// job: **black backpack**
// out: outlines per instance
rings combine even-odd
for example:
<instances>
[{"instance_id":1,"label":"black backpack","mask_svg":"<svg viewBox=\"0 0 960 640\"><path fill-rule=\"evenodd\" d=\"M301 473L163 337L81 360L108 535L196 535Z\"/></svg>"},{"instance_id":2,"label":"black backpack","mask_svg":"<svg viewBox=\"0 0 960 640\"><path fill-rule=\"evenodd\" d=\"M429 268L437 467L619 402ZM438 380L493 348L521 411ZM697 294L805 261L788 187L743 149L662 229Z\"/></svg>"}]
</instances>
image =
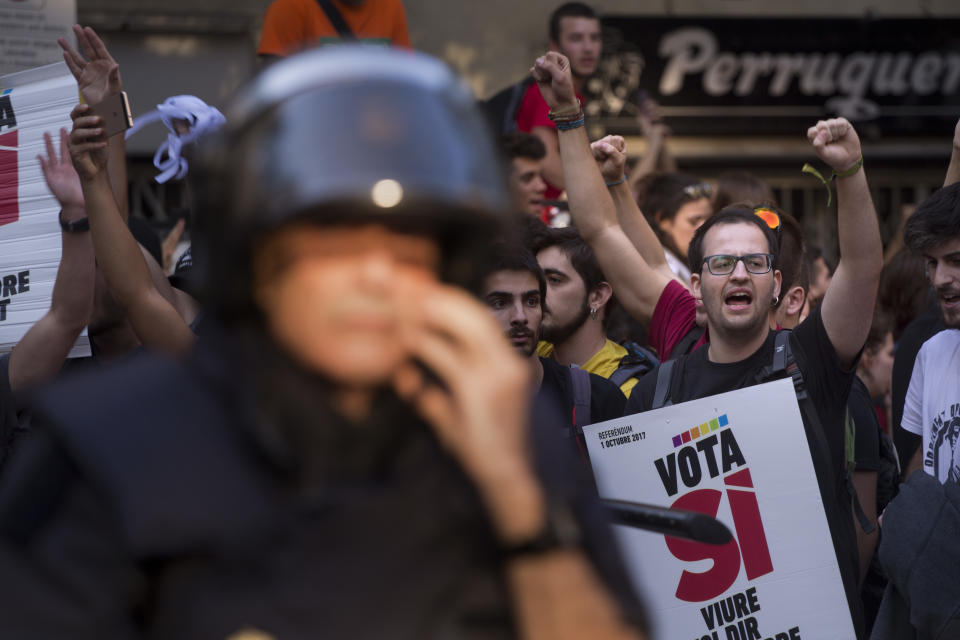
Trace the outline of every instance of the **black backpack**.
<instances>
[{"instance_id":1,"label":"black backpack","mask_svg":"<svg viewBox=\"0 0 960 640\"><path fill-rule=\"evenodd\" d=\"M481 111L483 112L492 131L496 136L500 137L515 132L517 127L516 122L517 114L524 95L533 82L533 78L529 76L522 81L507 87L498 92L488 99L480 102Z\"/></svg>"},{"instance_id":2,"label":"black backpack","mask_svg":"<svg viewBox=\"0 0 960 640\"><path fill-rule=\"evenodd\" d=\"M652 351L631 341L621 345L629 352L622 357L617 369L607 378L618 388L632 377L638 379L655 368L659 364L659 360Z\"/></svg>"}]
</instances>

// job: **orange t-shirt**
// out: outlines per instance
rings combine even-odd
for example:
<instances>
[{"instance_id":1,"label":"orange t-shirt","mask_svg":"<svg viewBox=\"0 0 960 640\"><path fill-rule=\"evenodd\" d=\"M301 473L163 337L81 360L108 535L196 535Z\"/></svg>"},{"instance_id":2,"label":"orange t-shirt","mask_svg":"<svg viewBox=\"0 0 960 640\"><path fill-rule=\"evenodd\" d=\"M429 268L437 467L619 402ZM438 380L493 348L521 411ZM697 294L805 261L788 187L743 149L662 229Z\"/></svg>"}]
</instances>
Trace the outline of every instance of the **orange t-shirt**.
<instances>
[{"instance_id":1,"label":"orange t-shirt","mask_svg":"<svg viewBox=\"0 0 960 640\"><path fill-rule=\"evenodd\" d=\"M320 45L341 42L336 30L316 0L274 0L267 9L257 54L266 55L285 56L300 50ZM333 0L334 4L340 11L351 30L360 41L409 48L410 44L405 12L400 0L367 0L358 6L349 6L337 0Z\"/></svg>"}]
</instances>

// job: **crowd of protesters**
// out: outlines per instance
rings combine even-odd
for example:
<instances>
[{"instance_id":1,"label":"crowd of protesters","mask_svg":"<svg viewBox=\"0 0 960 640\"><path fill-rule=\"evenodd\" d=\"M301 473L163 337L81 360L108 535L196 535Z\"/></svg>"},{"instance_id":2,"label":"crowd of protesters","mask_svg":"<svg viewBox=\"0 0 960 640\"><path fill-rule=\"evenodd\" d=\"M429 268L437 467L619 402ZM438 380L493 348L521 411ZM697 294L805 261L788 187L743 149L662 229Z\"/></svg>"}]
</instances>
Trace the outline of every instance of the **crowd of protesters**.
<instances>
[{"instance_id":1,"label":"crowd of protesters","mask_svg":"<svg viewBox=\"0 0 960 640\"><path fill-rule=\"evenodd\" d=\"M960 324L960 122L943 188L915 207L885 251L856 128L842 117L809 123L809 153L832 171L839 260L832 265L761 178L732 165L714 184L676 170L665 125L649 101L638 108L646 153L633 161L623 136L588 139L582 93L602 57L601 22L589 5L564 3L549 18L550 51L533 61L530 76L484 103L484 115L452 74L427 56L381 48L327 47L349 39L409 48L404 10L396 0L276 0L268 10L259 51L265 70L237 97L220 130L200 137L189 160L195 239L173 278L129 218L124 136L104 137L102 118L90 107L123 90L119 66L93 29L74 27L79 51L59 41L84 101L72 110L73 131L48 132L39 164L60 209L62 256L49 310L0 361L0 625L3 637L423 637L640 638L650 630L596 498L583 426L793 376L805 389L798 402L837 563L858 638L960 638ZM82 328L88 327L93 363L63 365ZM187 116L176 124L185 133L197 124Z\"/></svg>"}]
</instances>

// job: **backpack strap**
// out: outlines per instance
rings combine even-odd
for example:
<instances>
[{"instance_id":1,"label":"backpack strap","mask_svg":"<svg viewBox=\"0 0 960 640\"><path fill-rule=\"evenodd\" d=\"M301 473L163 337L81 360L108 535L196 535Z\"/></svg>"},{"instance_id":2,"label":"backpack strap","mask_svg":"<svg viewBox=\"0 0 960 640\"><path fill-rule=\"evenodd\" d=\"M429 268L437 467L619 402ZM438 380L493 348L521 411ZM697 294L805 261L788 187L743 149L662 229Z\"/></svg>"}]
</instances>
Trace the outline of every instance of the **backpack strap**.
<instances>
[{"instance_id":1,"label":"backpack strap","mask_svg":"<svg viewBox=\"0 0 960 640\"><path fill-rule=\"evenodd\" d=\"M850 413L848 405L845 410L844 424L845 436L845 463L844 472L846 488L853 505L854 514L862 530L869 535L877 528L869 520L864 511L854 484L852 480L856 467L855 450L856 423Z\"/></svg>"},{"instance_id":2,"label":"backpack strap","mask_svg":"<svg viewBox=\"0 0 960 640\"><path fill-rule=\"evenodd\" d=\"M789 340L791 332L787 330L782 330L776 333L774 349L773 361L769 371L764 373L768 380L776 378L779 373L786 373L792 380L800 411L809 423L818 447L827 454L830 450L823 429L812 400L806 390L805 381L793 354ZM867 533L872 533L876 527L870 522L863 510L852 482L852 475L846 464L846 451L843 470L847 492L851 498L856 517L862 529Z\"/></svg>"},{"instance_id":3,"label":"backpack strap","mask_svg":"<svg viewBox=\"0 0 960 640\"><path fill-rule=\"evenodd\" d=\"M574 404L572 421L573 423L573 434L580 438L583 434L582 428L591 423L591 393L590 374L586 371L577 367L569 367Z\"/></svg>"},{"instance_id":4,"label":"backpack strap","mask_svg":"<svg viewBox=\"0 0 960 640\"><path fill-rule=\"evenodd\" d=\"M653 352L640 346L634 342L628 342L622 345L628 352L619 361L617 369L607 378L619 388L631 378L639 378L656 367L660 363Z\"/></svg>"},{"instance_id":5,"label":"backpack strap","mask_svg":"<svg viewBox=\"0 0 960 640\"><path fill-rule=\"evenodd\" d=\"M341 38L345 40L357 40L356 36L350 28L341 13L334 4L332 0L317 0L318 4Z\"/></svg>"},{"instance_id":6,"label":"backpack strap","mask_svg":"<svg viewBox=\"0 0 960 640\"><path fill-rule=\"evenodd\" d=\"M703 336L705 329L695 326L686 333L677 343L671 352L671 359L676 359L690 353L693 347L699 339Z\"/></svg>"},{"instance_id":7,"label":"backpack strap","mask_svg":"<svg viewBox=\"0 0 960 640\"><path fill-rule=\"evenodd\" d=\"M622 385L631 378L638 377L650 369L647 364L636 364L635 365L623 366L614 371L608 379L619 388Z\"/></svg>"},{"instance_id":8,"label":"backpack strap","mask_svg":"<svg viewBox=\"0 0 960 640\"><path fill-rule=\"evenodd\" d=\"M509 102L507 106L501 128L501 134L504 135L514 132L517 128L517 124L516 119L522 100L533 81L532 77L528 74L527 78L515 84L512 89Z\"/></svg>"},{"instance_id":9,"label":"backpack strap","mask_svg":"<svg viewBox=\"0 0 960 640\"><path fill-rule=\"evenodd\" d=\"M673 404L671 391L673 384L674 371L676 367L677 360L674 359L663 362L657 370L657 381L655 389L653 403L650 409L656 409Z\"/></svg>"}]
</instances>

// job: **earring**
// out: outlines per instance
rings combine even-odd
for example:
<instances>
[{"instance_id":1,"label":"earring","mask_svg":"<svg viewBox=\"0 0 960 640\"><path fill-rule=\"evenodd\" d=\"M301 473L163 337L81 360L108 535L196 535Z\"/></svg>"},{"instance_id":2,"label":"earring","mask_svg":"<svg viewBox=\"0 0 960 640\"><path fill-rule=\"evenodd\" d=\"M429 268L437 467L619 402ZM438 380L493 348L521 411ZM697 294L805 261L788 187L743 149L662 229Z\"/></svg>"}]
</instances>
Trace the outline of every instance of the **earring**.
<instances>
[{"instance_id":1,"label":"earring","mask_svg":"<svg viewBox=\"0 0 960 640\"><path fill-rule=\"evenodd\" d=\"M590 317L595 320L597 319L598 315L598 309L595 307L591 307L590 310Z\"/></svg>"},{"instance_id":2,"label":"earring","mask_svg":"<svg viewBox=\"0 0 960 640\"><path fill-rule=\"evenodd\" d=\"M775 296L774 300L773 301L772 306L775 307L778 305L780 299L779 296Z\"/></svg>"}]
</instances>

